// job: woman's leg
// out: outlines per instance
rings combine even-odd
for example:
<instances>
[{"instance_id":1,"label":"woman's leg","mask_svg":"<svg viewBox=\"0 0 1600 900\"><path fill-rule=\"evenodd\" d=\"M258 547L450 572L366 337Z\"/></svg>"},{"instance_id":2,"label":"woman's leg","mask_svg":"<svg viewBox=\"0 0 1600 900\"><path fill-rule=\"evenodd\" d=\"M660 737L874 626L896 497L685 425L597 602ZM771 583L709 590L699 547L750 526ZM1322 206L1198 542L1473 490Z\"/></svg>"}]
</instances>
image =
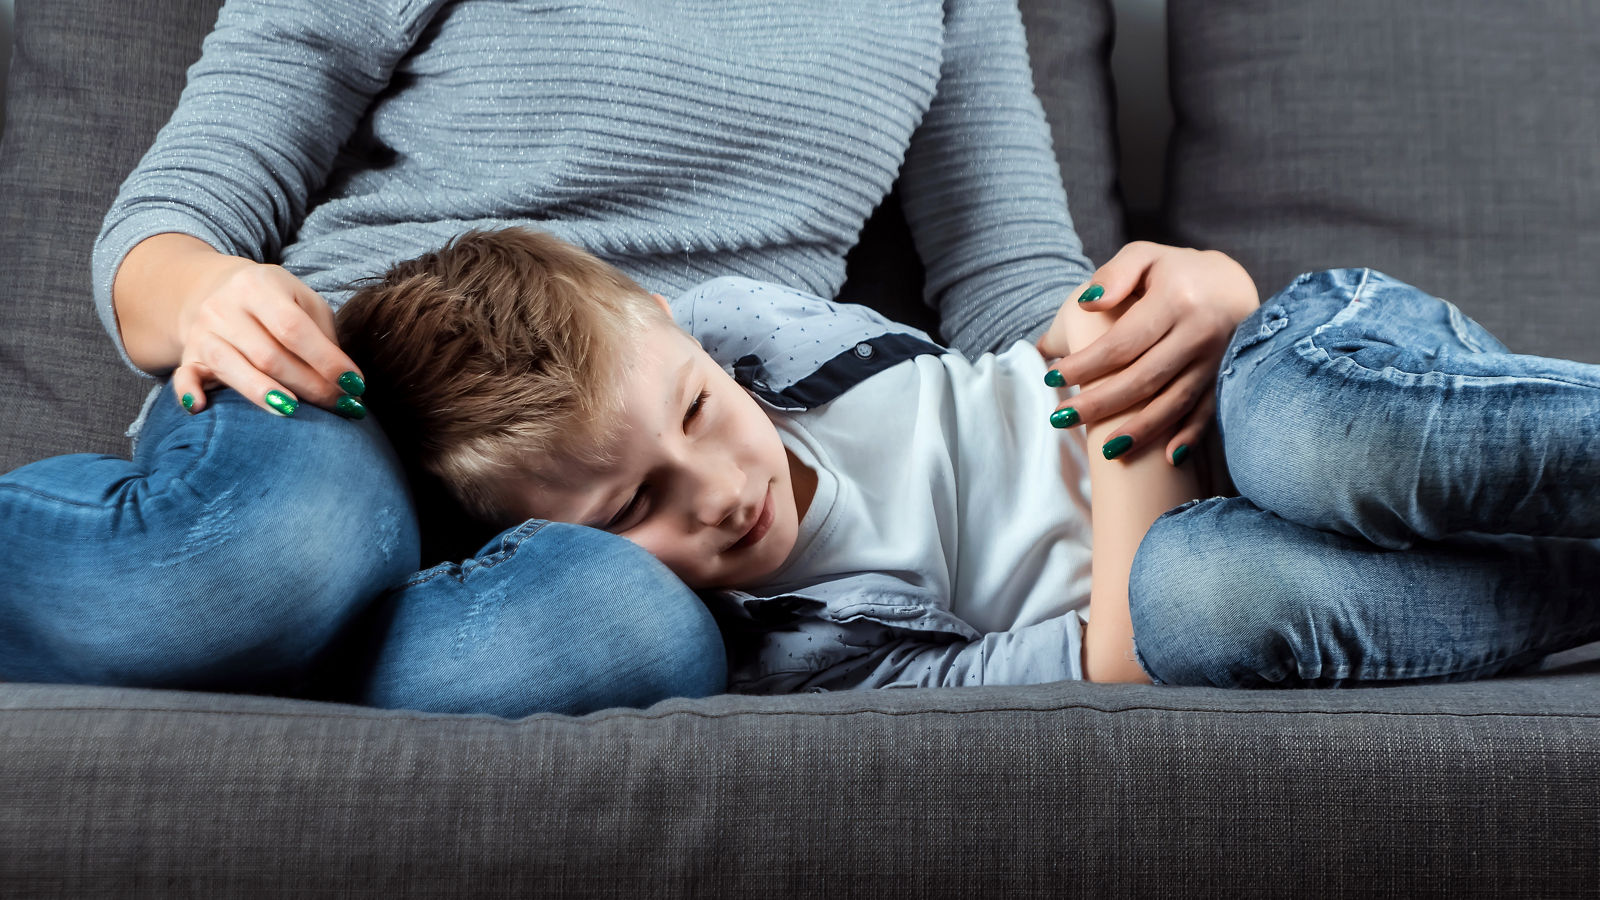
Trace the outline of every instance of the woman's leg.
<instances>
[{"instance_id":1,"label":"woman's leg","mask_svg":"<svg viewBox=\"0 0 1600 900\"><path fill-rule=\"evenodd\" d=\"M270 691L285 689L365 602L415 572L419 540L404 481L387 442L373 422L351 422L306 404L292 420L267 414L232 391L221 390L197 416L185 413L167 391L156 400L132 460L83 454L50 458L12 471L0 479L0 680Z\"/></svg>"},{"instance_id":2,"label":"woman's leg","mask_svg":"<svg viewBox=\"0 0 1600 900\"><path fill-rule=\"evenodd\" d=\"M335 651L346 674L335 679L350 686L348 700L388 708L487 713L513 718L539 712L581 713L614 706L641 707L672 696L706 696L726 690L725 650L718 627L701 600L655 558L623 538L593 528L534 520L501 534L465 563L445 563L419 573L376 603Z\"/></svg>"},{"instance_id":3,"label":"woman's leg","mask_svg":"<svg viewBox=\"0 0 1600 900\"><path fill-rule=\"evenodd\" d=\"M1445 302L1369 269L1346 269L1305 275L1262 305L1236 332L1218 381L1218 414L1229 470L1239 492L1257 505L1300 524L1356 536L1391 549L1462 532L1600 538L1600 366L1512 354L1478 325Z\"/></svg>"},{"instance_id":4,"label":"woman's leg","mask_svg":"<svg viewBox=\"0 0 1600 900\"><path fill-rule=\"evenodd\" d=\"M1130 607L1138 661L1157 683L1245 687L1330 687L1348 683L1469 680L1507 672L1538 662L1544 655L1600 639L1600 608L1592 586L1600 582L1600 540L1504 535L1462 535L1440 542L1417 542L1408 550L1385 550L1358 538L1306 527L1257 508L1246 498L1213 498L1181 506L1157 519L1139 547L1130 580Z\"/></svg>"},{"instance_id":5,"label":"woman's leg","mask_svg":"<svg viewBox=\"0 0 1600 900\"><path fill-rule=\"evenodd\" d=\"M699 600L643 550L604 532L570 526L513 529L473 560L418 572L418 529L401 469L374 421L351 422L305 404L291 420L267 414L232 391L218 391L204 412L189 417L164 393L151 413L132 461L92 454L57 457L19 468L0 482L0 680L105 684L288 693L420 709L516 714L647 704L668 696L714 694L726 686L721 637Z\"/></svg>"}]
</instances>

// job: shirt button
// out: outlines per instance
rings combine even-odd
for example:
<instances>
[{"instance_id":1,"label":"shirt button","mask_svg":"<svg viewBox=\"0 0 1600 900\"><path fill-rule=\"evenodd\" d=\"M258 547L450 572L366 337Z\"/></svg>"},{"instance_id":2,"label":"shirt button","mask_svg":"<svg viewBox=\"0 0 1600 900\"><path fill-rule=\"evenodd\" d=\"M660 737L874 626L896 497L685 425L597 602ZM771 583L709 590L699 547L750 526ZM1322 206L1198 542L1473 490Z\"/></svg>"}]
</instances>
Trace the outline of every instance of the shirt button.
<instances>
[{"instance_id":1,"label":"shirt button","mask_svg":"<svg viewBox=\"0 0 1600 900\"><path fill-rule=\"evenodd\" d=\"M872 357L874 353L874 348L868 343L862 342L855 345L854 352L859 358L868 359Z\"/></svg>"},{"instance_id":2,"label":"shirt button","mask_svg":"<svg viewBox=\"0 0 1600 900\"><path fill-rule=\"evenodd\" d=\"M759 380L752 381L752 386L755 390L765 392L770 388L766 382Z\"/></svg>"}]
</instances>

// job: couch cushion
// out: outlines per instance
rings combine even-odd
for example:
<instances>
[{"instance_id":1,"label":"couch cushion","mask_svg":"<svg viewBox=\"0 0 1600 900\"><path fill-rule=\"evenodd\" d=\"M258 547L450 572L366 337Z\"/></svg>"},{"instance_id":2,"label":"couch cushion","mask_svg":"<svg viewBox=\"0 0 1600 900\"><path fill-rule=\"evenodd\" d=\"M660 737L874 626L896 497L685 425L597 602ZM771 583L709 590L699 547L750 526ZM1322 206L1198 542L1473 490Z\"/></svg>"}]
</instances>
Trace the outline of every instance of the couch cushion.
<instances>
[{"instance_id":1,"label":"couch cushion","mask_svg":"<svg viewBox=\"0 0 1600 900\"><path fill-rule=\"evenodd\" d=\"M1167 214L1176 241L1232 253L1254 274L1264 297L1302 271L1341 266L1371 266L1455 302L1515 350L1600 363L1600 65L1600 4L1556 0L1511 4L1495 1L1408 4L1377 0L1219 0L1168 5L1171 72L1175 117Z\"/></svg>"},{"instance_id":2,"label":"couch cushion","mask_svg":"<svg viewBox=\"0 0 1600 900\"><path fill-rule=\"evenodd\" d=\"M813 897L1188 896L1589 896L1600 876L1600 718L1595 705L1599 669L1470 683L1328 691L1257 692L1083 683L666 701L651 708L513 720L433 715L261 698L78 687L0 685L0 891L21 896L202 896Z\"/></svg>"},{"instance_id":3,"label":"couch cushion","mask_svg":"<svg viewBox=\"0 0 1600 900\"><path fill-rule=\"evenodd\" d=\"M123 178L145 151L177 102L187 66L199 55L200 42L214 21L220 0L166 0L130 9L83 0L23 0L16 8L14 59L8 86L7 121L0 148L0 353L6 391L6 427L0 431L0 472L47 455L80 451L125 453L123 433L152 382L135 375L122 364L98 320L90 295L90 251L102 218Z\"/></svg>"}]
</instances>

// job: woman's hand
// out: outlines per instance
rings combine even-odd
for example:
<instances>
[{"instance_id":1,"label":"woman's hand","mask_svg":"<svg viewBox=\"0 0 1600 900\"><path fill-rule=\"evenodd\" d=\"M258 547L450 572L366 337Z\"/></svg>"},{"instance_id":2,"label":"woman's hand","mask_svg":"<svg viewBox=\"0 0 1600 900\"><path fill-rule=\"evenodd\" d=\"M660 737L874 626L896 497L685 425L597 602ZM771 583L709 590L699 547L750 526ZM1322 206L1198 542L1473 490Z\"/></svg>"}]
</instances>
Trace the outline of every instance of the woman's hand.
<instances>
[{"instance_id":1,"label":"woman's hand","mask_svg":"<svg viewBox=\"0 0 1600 900\"><path fill-rule=\"evenodd\" d=\"M114 291L125 342L135 363L156 369L176 354L177 364L170 377L177 400L193 414L206 406L205 390L220 385L229 385L265 410L291 416L302 399L353 418L364 417L366 410L356 398L366 388L354 364L336 343L333 314L325 299L281 267L224 255L188 235L166 234L147 239L130 252L118 274ZM159 300L136 308L139 293ZM146 281L150 273L166 274L158 286ZM142 328L136 333L133 322L137 317Z\"/></svg>"},{"instance_id":2,"label":"woman's hand","mask_svg":"<svg viewBox=\"0 0 1600 900\"><path fill-rule=\"evenodd\" d=\"M1105 450L1108 458L1151 446L1158 439L1167 438L1165 457L1172 465L1179 447L1196 447L1215 408L1214 383L1222 355L1236 326L1260 304L1254 282L1240 264L1224 254L1134 241L1096 272L1093 281L1066 302L1037 347L1054 371L1046 380L1054 386L1090 385L1061 405L1050 420L1059 427L1098 422L1145 401L1149 404L1119 428ZM1081 316L1111 313L1117 320L1104 335L1081 347L1069 347L1069 334L1081 332Z\"/></svg>"}]
</instances>

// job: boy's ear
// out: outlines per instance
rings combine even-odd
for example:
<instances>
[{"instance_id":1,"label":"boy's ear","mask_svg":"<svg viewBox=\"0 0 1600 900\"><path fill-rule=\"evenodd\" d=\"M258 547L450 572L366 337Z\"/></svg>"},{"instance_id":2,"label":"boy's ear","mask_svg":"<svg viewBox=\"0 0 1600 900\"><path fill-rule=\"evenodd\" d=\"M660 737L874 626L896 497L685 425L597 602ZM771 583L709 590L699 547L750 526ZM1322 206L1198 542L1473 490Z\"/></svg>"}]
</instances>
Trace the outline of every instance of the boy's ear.
<instances>
[{"instance_id":1,"label":"boy's ear","mask_svg":"<svg viewBox=\"0 0 1600 900\"><path fill-rule=\"evenodd\" d=\"M672 313L669 301L662 295L658 293L652 293L651 296L656 302L658 306L670 316Z\"/></svg>"}]
</instances>

